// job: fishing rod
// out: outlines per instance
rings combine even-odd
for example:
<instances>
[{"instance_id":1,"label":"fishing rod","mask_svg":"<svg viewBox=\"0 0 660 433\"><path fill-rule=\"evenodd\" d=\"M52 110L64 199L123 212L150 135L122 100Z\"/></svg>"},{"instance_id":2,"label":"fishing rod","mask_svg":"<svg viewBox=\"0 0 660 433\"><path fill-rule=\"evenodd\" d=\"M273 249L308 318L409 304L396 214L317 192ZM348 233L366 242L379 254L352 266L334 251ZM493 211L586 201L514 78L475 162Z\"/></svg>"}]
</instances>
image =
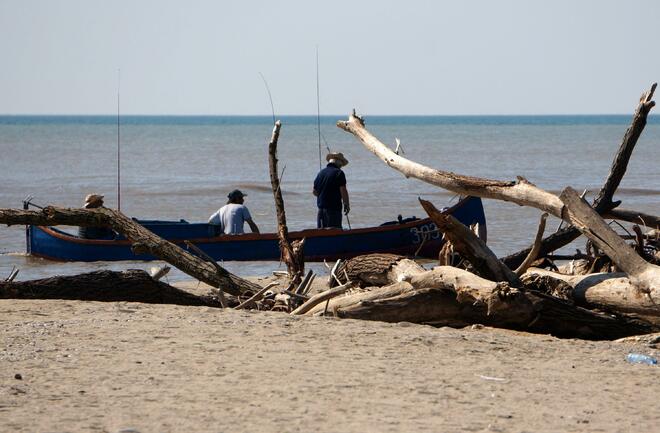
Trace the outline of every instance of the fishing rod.
<instances>
[{"instance_id":1,"label":"fishing rod","mask_svg":"<svg viewBox=\"0 0 660 433\"><path fill-rule=\"evenodd\" d=\"M316 47L316 80L317 102L317 120L318 142L319 169L323 168L322 167L321 148L321 138L320 115L320 98L319 75L319 61L318 44Z\"/></svg>"},{"instance_id":2,"label":"fishing rod","mask_svg":"<svg viewBox=\"0 0 660 433\"><path fill-rule=\"evenodd\" d=\"M276 122L274 106L272 96L267 82L264 76L260 71L259 74L261 77L264 83L269 97L271 108L273 122L274 126Z\"/></svg>"},{"instance_id":3,"label":"fishing rod","mask_svg":"<svg viewBox=\"0 0 660 433\"><path fill-rule=\"evenodd\" d=\"M120 178L121 174L120 169L120 160L121 156L120 145L120 85L120 70L119 68L117 76L118 80L117 93L117 208L119 212L121 209L121 186Z\"/></svg>"}]
</instances>

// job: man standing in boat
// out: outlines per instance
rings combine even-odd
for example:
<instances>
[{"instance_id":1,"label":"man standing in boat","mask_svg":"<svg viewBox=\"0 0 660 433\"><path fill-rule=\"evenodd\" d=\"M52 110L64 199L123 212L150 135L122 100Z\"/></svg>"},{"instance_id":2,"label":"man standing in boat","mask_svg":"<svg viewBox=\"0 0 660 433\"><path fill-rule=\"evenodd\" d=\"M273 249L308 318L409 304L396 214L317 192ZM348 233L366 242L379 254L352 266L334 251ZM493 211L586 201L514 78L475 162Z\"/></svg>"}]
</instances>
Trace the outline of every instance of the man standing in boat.
<instances>
[{"instance_id":1,"label":"man standing in boat","mask_svg":"<svg viewBox=\"0 0 660 433\"><path fill-rule=\"evenodd\" d=\"M228 201L226 205L222 207L209 218L209 224L220 226L220 232L226 234L244 234L244 223L247 222L253 233L259 233L258 227L254 222L247 207L243 205L245 196L248 196L237 189L232 191L228 195Z\"/></svg>"},{"instance_id":2,"label":"man standing in boat","mask_svg":"<svg viewBox=\"0 0 660 433\"><path fill-rule=\"evenodd\" d=\"M346 187L346 178L344 172L340 169L348 164L348 160L344 157L342 153L330 153L325 157L328 162L327 166L318 173L314 182L313 193L317 198L317 205L318 209L317 220L317 228L342 228L342 202L344 214L348 215L350 210L349 197Z\"/></svg>"}]
</instances>

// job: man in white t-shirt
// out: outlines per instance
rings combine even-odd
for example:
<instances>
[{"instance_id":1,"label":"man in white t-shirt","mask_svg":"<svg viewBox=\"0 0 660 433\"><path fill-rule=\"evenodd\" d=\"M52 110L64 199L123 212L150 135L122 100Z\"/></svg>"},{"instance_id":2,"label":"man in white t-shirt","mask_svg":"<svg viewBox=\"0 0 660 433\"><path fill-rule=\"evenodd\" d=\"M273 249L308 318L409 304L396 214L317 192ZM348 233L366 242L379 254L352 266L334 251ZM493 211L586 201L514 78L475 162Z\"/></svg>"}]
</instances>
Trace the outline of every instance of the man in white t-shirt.
<instances>
[{"instance_id":1,"label":"man in white t-shirt","mask_svg":"<svg viewBox=\"0 0 660 433\"><path fill-rule=\"evenodd\" d=\"M253 233L259 233L259 229L253 220L247 207L243 205L245 194L238 190L234 190L228 194L228 201L226 205L222 207L209 218L209 224L220 226L220 232L226 234L244 234L244 222L247 222Z\"/></svg>"}]
</instances>

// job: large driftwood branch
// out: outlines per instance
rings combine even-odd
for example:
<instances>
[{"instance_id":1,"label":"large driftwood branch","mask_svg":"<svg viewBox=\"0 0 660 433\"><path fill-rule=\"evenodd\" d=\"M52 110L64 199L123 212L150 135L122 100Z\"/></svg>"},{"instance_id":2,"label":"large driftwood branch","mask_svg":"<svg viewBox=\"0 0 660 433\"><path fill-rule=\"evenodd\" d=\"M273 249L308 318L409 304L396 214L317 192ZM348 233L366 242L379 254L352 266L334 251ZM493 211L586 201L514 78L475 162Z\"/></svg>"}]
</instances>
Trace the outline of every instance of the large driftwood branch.
<instances>
[{"instance_id":1,"label":"large driftwood branch","mask_svg":"<svg viewBox=\"0 0 660 433\"><path fill-rule=\"evenodd\" d=\"M537 187L521 177L514 181L501 181L462 175L431 168L405 158L397 154L381 142L365 128L364 121L353 112L347 121L338 121L336 126L354 135L366 148L380 158L384 163L398 171L407 177L412 177L458 194L475 196L512 202L524 206L531 206L542 210L560 218L563 205L558 197Z\"/></svg>"},{"instance_id":2,"label":"large driftwood branch","mask_svg":"<svg viewBox=\"0 0 660 433\"><path fill-rule=\"evenodd\" d=\"M617 314L638 318L660 327L660 292L657 288L646 292L639 290L624 273L604 273L584 275L568 275L537 268L530 268L522 277L527 287L541 287L545 290L553 286L552 280L560 281L567 284L570 288L570 293L563 292L563 295L574 302L579 306L592 309L596 309Z\"/></svg>"},{"instance_id":3,"label":"large driftwood branch","mask_svg":"<svg viewBox=\"0 0 660 433\"><path fill-rule=\"evenodd\" d=\"M155 280L142 270L130 270L119 272L105 270L70 276L58 276L44 279L16 282L0 282L0 299L58 299L111 302L134 302L218 307L222 306L217 298L209 296L198 296Z\"/></svg>"},{"instance_id":4,"label":"large driftwood branch","mask_svg":"<svg viewBox=\"0 0 660 433\"><path fill-rule=\"evenodd\" d=\"M631 280L640 290L648 292L660 290L660 267L651 264L646 261L612 229L605 222L572 188L565 188L559 198L565 203L566 207L564 218L573 224L599 248L622 270L629 276Z\"/></svg>"},{"instance_id":5,"label":"large driftwood branch","mask_svg":"<svg viewBox=\"0 0 660 433\"><path fill-rule=\"evenodd\" d=\"M441 212L430 202L419 198L420 203L429 216L443 234L445 238L449 240L457 252L465 259L471 263L476 274L489 280L498 282L505 281L514 286L520 286L521 284L516 274L509 268L501 262L488 246L469 229L454 217L450 214Z\"/></svg>"},{"instance_id":6,"label":"large driftwood branch","mask_svg":"<svg viewBox=\"0 0 660 433\"><path fill-rule=\"evenodd\" d=\"M303 252L304 244L304 239L300 241L296 241L292 244L288 237L288 228L286 224L286 217L280 181L278 174L277 145L281 127L281 123L278 119L274 126L271 139L268 146L269 160L269 170L272 188L276 209L278 229L278 236L282 260L286 264L290 279L297 285L301 280L304 273L304 256Z\"/></svg>"},{"instance_id":7,"label":"large driftwood branch","mask_svg":"<svg viewBox=\"0 0 660 433\"><path fill-rule=\"evenodd\" d=\"M646 125L648 114L655 104L652 100L657 83L653 83L649 91L642 94L631 123L624 135L618 150L614 158L607 178L596 197L593 205L597 212L611 218L624 217L620 219L631 221L624 216L624 214L611 210L621 202L613 202L612 198L626 171L630 157L639 138ZM551 235L543 240L538 255L542 257L568 244L580 236L580 232L575 227L569 226L558 232ZM525 249L510 255L502 259L506 265L512 268L518 267L529 253L532 247Z\"/></svg>"},{"instance_id":8,"label":"large driftwood branch","mask_svg":"<svg viewBox=\"0 0 660 433\"><path fill-rule=\"evenodd\" d=\"M523 292L502 283L497 283L481 278L461 269L443 266L413 276L409 282L403 282L348 296L330 299L328 310L339 317L392 322L404 321L442 326L462 327L472 324L483 324L491 326L557 335L564 337L576 337L598 339L613 339L625 335L633 335L652 332L658 328L650 325L587 310L550 296L532 291ZM306 314L321 314L322 310L317 307Z\"/></svg>"},{"instance_id":9,"label":"large driftwood branch","mask_svg":"<svg viewBox=\"0 0 660 433\"><path fill-rule=\"evenodd\" d=\"M219 266L215 266L187 252L173 243L159 237L150 231L118 211L103 207L94 209L71 209L48 206L39 211L8 209L0 209L0 224L14 225L19 224L47 226L60 225L110 227L117 232L122 234L133 243L132 248L136 254L149 254L167 262L189 275L214 287L222 288L225 292L235 295L244 295L257 292L262 287L234 275Z\"/></svg>"}]
</instances>

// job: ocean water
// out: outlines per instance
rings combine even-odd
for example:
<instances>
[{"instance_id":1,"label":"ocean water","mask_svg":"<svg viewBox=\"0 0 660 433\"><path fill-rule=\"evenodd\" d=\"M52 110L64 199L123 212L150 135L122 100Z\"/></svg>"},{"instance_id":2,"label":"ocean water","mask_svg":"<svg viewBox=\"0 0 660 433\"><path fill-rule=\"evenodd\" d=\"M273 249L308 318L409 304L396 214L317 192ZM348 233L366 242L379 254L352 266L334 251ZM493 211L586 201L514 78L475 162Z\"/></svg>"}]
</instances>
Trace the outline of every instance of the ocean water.
<instances>
[{"instance_id":1,"label":"ocean water","mask_svg":"<svg viewBox=\"0 0 660 433\"><path fill-rule=\"evenodd\" d=\"M122 116L120 120L120 206L123 213L137 218L203 221L226 201L227 193L236 187L247 193L246 204L263 233L277 229L268 170L268 144L272 130L271 116ZM502 180L512 180L521 175L542 188L558 194L565 186L596 193L607 176L612 159L631 120L631 115L586 116L365 116L367 128L383 142L395 146L395 138L399 138L407 158L445 171ZM33 195L35 204L79 207L85 195L94 192L106 195L106 207L118 207L118 131L116 116L0 116L0 208L20 208L26 195ZM342 151L351 163L345 168L351 200L350 226L354 228L376 225L400 216L425 216L417 200L420 196L442 206L456 202L454 194L414 179L407 179L381 162L352 136L334 126L343 116L321 117L321 150ZM290 231L315 226L315 199L311 193L313 179L319 169L319 142L316 116L285 116L278 145L279 168L283 170L282 187ZM625 177L615 198L623 200L622 207L660 215L660 119L652 116L634 151ZM1 226L0 231L0 278L6 277L15 266L20 269L19 280L105 269L150 268L159 262L59 263L25 256L24 228ZM498 201L485 200L489 245L500 257L529 245L535 234L540 211ZM225 262L225 268L240 275L265 275L283 266L276 262ZM561 251L569 253L585 245L582 239ZM545 232L554 232L559 222L551 219ZM173 271L170 281L188 277Z\"/></svg>"}]
</instances>

